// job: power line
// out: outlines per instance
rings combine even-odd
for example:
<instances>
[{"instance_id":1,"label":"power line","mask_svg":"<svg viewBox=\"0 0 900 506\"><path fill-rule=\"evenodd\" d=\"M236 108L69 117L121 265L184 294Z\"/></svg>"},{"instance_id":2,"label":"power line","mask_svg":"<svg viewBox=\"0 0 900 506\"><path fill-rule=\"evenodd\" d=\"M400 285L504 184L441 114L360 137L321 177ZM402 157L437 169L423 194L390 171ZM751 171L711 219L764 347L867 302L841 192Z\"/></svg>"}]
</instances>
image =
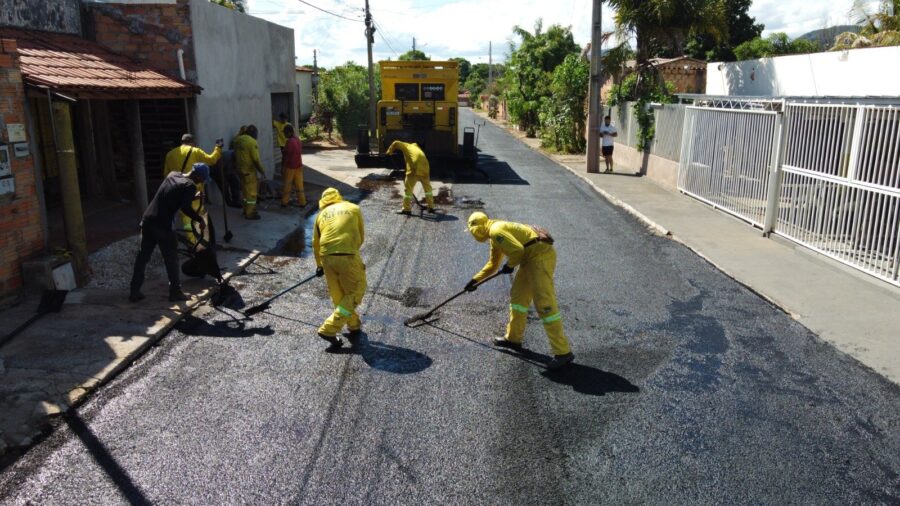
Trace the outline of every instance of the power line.
<instances>
[{"instance_id":1,"label":"power line","mask_svg":"<svg viewBox=\"0 0 900 506\"><path fill-rule=\"evenodd\" d=\"M398 55L397 51L395 50L387 39L383 34L384 31L380 24L379 25L377 21L375 21L373 17L373 21L376 26L377 30L377 32L382 39L387 45L392 52L396 55Z\"/></svg>"},{"instance_id":2,"label":"power line","mask_svg":"<svg viewBox=\"0 0 900 506\"><path fill-rule=\"evenodd\" d=\"M333 12L317 6L308 2L304 0L298 0L299 2L336 17L347 20L352 21L358 22L363 21L360 19L347 17Z\"/></svg>"}]
</instances>

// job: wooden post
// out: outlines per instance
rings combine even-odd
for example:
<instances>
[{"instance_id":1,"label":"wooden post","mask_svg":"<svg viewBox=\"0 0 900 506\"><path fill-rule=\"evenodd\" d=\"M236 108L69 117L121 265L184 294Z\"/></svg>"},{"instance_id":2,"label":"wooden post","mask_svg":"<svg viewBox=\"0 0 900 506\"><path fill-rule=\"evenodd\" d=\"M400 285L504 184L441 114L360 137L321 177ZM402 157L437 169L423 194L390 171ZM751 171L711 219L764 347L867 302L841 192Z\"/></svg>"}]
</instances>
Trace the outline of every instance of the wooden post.
<instances>
[{"instance_id":1,"label":"wooden post","mask_svg":"<svg viewBox=\"0 0 900 506\"><path fill-rule=\"evenodd\" d=\"M127 108L127 119L133 171L133 177L134 195L137 212L139 219L148 205L147 184L141 126L140 111L139 102L136 100L129 100Z\"/></svg>"},{"instance_id":2,"label":"wooden post","mask_svg":"<svg viewBox=\"0 0 900 506\"><path fill-rule=\"evenodd\" d=\"M106 101L99 100L91 102L91 110L94 126L94 135L97 149L96 153L102 182L103 192L106 197L119 202L122 198L118 187L113 158L108 105Z\"/></svg>"},{"instance_id":3,"label":"wooden post","mask_svg":"<svg viewBox=\"0 0 900 506\"><path fill-rule=\"evenodd\" d=\"M66 238L68 247L71 253L77 284L82 287L89 279L89 270L87 259L86 234L79 186L70 108L68 103L56 101L51 103L52 122L56 147Z\"/></svg>"},{"instance_id":4,"label":"wooden post","mask_svg":"<svg viewBox=\"0 0 900 506\"><path fill-rule=\"evenodd\" d=\"M94 198L99 197L102 193L102 178L99 171L93 128L91 118L91 108L90 101L86 100L79 100L77 103L78 141L78 146L81 157L82 167L82 174L85 179L86 192L88 196Z\"/></svg>"},{"instance_id":5,"label":"wooden post","mask_svg":"<svg viewBox=\"0 0 900 506\"><path fill-rule=\"evenodd\" d=\"M600 142L600 136L599 129L602 122L601 118L602 112L600 103L602 82L601 81L602 72L601 65L602 41L602 0L594 0L593 4L592 21L591 64L589 91L589 106L587 134L587 144L586 148L587 156L586 171L593 174L599 172Z\"/></svg>"}]
</instances>

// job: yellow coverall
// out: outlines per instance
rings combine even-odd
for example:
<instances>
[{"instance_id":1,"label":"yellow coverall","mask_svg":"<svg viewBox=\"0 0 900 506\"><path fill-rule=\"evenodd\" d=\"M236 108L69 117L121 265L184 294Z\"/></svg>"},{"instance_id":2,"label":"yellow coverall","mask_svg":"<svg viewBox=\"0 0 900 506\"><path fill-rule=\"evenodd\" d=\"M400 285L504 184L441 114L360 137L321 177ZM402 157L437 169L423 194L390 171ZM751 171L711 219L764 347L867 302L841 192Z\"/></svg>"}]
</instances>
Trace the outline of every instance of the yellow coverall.
<instances>
[{"instance_id":1,"label":"yellow coverall","mask_svg":"<svg viewBox=\"0 0 900 506\"><path fill-rule=\"evenodd\" d=\"M356 309L363 297L367 287L365 267L361 259L359 250L364 240L364 226L359 207L352 203L343 201L339 191L333 188L328 188L323 192L319 205L320 211L315 222L313 241L313 249L317 266L324 269L329 292L334 305L334 311L325 321L319 329L319 333L334 337L346 326L352 331L361 329L361 321Z\"/></svg>"},{"instance_id":2,"label":"yellow coverall","mask_svg":"<svg viewBox=\"0 0 900 506\"><path fill-rule=\"evenodd\" d=\"M285 145L286 141L286 137L284 133L284 127L291 124L288 122L284 122L273 120L273 127L276 132L276 141L279 147L283 149Z\"/></svg>"},{"instance_id":3,"label":"yellow coverall","mask_svg":"<svg viewBox=\"0 0 900 506\"><path fill-rule=\"evenodd\" d=\"M556 252L551 244L537 241L538 235L530 226L517 223L490 219L484 213L476 212L470 218L468 224L470 233L480 242L490 241L490 257L483 269L472 278L479 282L497 271L501 266L502 258L506 256L510 267L518 266L510 292L510 310L505 339L514 343L523 343L527 314L532 301L543 323L553 354L557 356L569 354L571 350L563 329L560 312L558 308L553 280L556 262Z\"/></svg>"},{"instance_id":4,"label":"yellow coverall","mask_svg":"<svg viewBox=\"0 0 900 506\"><path fill-rule=\"evenodd\" d=\"M235 157L237 169L240 175L242 188L243 200L243 213L246 218L258 215L256 211L258 190L258 183L257 172L265 174L260 158L258 144L256 140L251 135L244 134L237 137L234 141Z\"/></svg>"},{"instance_id":5,"label":"yellow coverall","mask_svg":"<svg viewBox=\"0 0 900 506\"><path fill-rule=\"evenodd\" d=\"M283 182L281 203L284 207L290 202L292 189L296 189L298 205L304 207L308 204L305 193L302 160L302 144L297 137L296 144L289 143L290 139L294 139L295 137L287 138L283 148L282 167ZM297 147L296 160L292 160L292 146ZM296 166L291 166L292 162L296 162Z\"/></svg>"},{"instance_id":6,"label":"yellow coverall","mask_svg":"<svg viewBox=\"0 0 900 506\"><path fill-rule=\"evenodd\" d=\"M402 212L410 212L412 199L414 198L414 191L416 183L421 183L425 194L428 209L433 209L434 203L432 188L430 181L430 166L426 156L419 146L415 143L407 143L400 141L394 141L389 147L386 153L390 155L397 150L402 151L406 165L404 183L405 191L402 208Z\"/></svg>"},{"instance_id":7,"label":"yellow coverall","mask_svg":"<svg viewBox=\"0 0 900 506\"><path fill-rule=\"evenodd\" d=\"M163 177L174 171L185 173L190 173L194 163L204 163L210 166L215 165L221 156L221 148L217 145L211 155L198 148L184 144L169 151L165 158L163 170ZM182 225L182 229L186 232L186 236L192 244L197 241L192 231L191 219L182 213L180 213ZM202 203L199 199L195 199L192 204L193 209L199 212L202 207ZM203 183L196 183L198 191L202 194L205 188Z\"/></svg>"}]
</instances>

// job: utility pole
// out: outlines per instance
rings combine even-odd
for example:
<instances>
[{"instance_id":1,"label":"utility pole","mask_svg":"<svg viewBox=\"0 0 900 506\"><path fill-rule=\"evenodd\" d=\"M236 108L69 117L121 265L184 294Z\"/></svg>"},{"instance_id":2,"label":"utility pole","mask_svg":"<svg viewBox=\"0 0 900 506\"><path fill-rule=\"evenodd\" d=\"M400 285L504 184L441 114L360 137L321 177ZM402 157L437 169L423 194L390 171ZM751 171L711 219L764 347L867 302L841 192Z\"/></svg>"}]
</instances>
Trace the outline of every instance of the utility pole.
<instances>
[{"instance_id":1,"label":"utility pole","mask_svg":"<svg viewBox=\"0 0 900 506\"><path fill-rule=\"evenodd\" d=\"M317 55L317 51L318 50L314 49L313 68L313 74L311 80L312 96L313 106L313 110L316 111L318 103L318 78Z\"/></svg>"},{"instance_id":2,"label":"utility pole","mask_svg":"<svg viewBox=\"0 0 900 506\"><path fill-rule=\"evenodd\" d=\"M412 51L415 52L416 48L416 40L414 36L412 39Z\"/></svg>"},{"instance_id":3,"label":"utility pole","mask_svg":"<svg viewBox=\"0 0 900 506\"><path fill-rule=\"evenodd\" d=\"M489 41L489 68L488 85L489 90L493 81L492 55L492 41Z\"/></svg>"},{"instance_id":4,"label":"utility pole","mask_svg":"<svg viewBox=\"0 0 900 506\"><path fill-rule=\"evenodd\" d=\"M374 28L369 6L369 0L365 1L365 18L368 58L369 103L369 132L370 140L374 140L376 136L376 107L375 92L372 48L374 41L375 26Z\"/></svg>"},{"instance_id":5,"label":"utility pole","mask_svg":"<svg viewBox=\"0 0 900 506\"><path fill-rule=\"evenodd\" d=\"M601 96L600 92L602 84L601 79L602 23L602 0L593 0L591 52L591 69L589 93L589 107L587 137L587 173L599 173L599 166L600 129L602 111L600 102Z\"/></svg>"}]
</instances>

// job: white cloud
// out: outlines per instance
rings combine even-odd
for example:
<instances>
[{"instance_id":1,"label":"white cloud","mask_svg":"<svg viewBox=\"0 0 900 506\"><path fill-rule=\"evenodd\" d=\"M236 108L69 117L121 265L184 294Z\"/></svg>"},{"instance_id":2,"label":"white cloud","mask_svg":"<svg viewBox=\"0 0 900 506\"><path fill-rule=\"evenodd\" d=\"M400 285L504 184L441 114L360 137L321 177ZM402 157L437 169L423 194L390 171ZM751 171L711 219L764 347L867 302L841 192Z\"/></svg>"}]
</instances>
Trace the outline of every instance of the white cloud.
<instances>
[{"instance_id":1,"label":"white cloud","mask_svg":"<svg viewBox=\"0 0 900 506\"><path fill-rule=\"evenodd\" d=\"M374 61L394 58L410 49L415 36L418 48L435 59L462 56L475 63L488 61L488 43L493 42L494 62L505 60L514 24L531 30L536 20L543 19L544 27L554 24L571 26L576 42L583 47L590 39L592 0L370 0L370 7L378 29L375 39ZM318 10L297 0L248 0L250 14L294 28L298 63L311 63L313 48L318 50L320 65L331 67L350 61L366 64L366 45L362 20L364 0L309 0L310 4L358 21L349 21ZM766 26L766 34L776 31L783 31L794 37L819 28L848 22L852 0L755 0L749 13ZM604 5L603 22L604 31L613 31L613 12Z\"/></svg>"},{"instance_id":2,"label":"white cloud","mask_svg":"<svg viewBox=\"0 0 900 506\"><path fill-rule=\"evenodd\" d=\"M416 37L417 47L435 59L462 56L474 62L488 62L488 43L493 42L493 56L495 62L504 60L513 26L518 24L531 31L536 20L542 18L545 27L554 24L571 26L576 42L582 46L589 41L591 20L591 0L560 0L553 2L541 0L375 0L370 0L370 8L379 29L375 36L374 61L394 58L412 48L412 38ZM363 23L344 20L317 10L295 0L249 0L248 5L251 14L295 29L296 51L300 63L311 63L313 48L318 50L320 65L331 67L349 61L365 64L367 57ZM362 18L364 0L308 0L312 4L341 15ZM612 12L604 7L604 31L613 31Z\"/></svg>"}]
</instances>

